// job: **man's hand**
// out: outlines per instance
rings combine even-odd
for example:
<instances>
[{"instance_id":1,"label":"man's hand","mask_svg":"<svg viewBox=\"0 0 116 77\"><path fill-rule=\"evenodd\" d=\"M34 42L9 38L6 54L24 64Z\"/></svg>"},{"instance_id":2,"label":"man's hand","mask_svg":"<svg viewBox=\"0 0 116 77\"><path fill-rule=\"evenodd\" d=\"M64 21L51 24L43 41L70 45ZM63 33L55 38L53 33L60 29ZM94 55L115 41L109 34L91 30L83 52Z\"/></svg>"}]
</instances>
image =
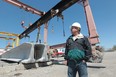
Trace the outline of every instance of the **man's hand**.
<instances>
[{"instance_id":1,"label":"man's hand","mask_svg":"<svg viewBox=\"0 0 116 77\"><path fill-rule=\"evenodd\" d=\"M63 64L67 65L67 61L66 59L63 63Z\"/></svg>"},{"instance_id":2,"label":"man's hand","mask_svg":"<svg viewBox=\"0 0 116 77\"><path fill-rule=\"evenodd\" d=\"M85 63L87 62L85 60L81 60Z\"/></svg>"}]
</instances>

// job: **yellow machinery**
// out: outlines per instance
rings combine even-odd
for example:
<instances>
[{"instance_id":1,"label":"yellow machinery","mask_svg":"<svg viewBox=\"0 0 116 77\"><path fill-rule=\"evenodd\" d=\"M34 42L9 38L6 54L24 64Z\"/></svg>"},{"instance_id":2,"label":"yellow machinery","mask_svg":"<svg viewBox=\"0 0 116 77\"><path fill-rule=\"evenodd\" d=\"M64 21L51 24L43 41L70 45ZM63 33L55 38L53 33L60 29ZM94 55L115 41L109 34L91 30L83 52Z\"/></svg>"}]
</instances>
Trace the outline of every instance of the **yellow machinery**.
<instances>
[{"instance_id":1,"label":"yellow machinery","mask_svg":"<svg viewBox=\"0 0 116 77\"><path fill-rule=\"evenodd\" d=\"M3 35L1 36L0 37L0 39L8 40L12 40L13 41L12 45L13 49L14 47L19 45L19 40L20 42L19 38L19 34L17 34L6 32L0 32L0 35ZM8 47L10 45L5 46Z\"/></svg>"}]
</instances>

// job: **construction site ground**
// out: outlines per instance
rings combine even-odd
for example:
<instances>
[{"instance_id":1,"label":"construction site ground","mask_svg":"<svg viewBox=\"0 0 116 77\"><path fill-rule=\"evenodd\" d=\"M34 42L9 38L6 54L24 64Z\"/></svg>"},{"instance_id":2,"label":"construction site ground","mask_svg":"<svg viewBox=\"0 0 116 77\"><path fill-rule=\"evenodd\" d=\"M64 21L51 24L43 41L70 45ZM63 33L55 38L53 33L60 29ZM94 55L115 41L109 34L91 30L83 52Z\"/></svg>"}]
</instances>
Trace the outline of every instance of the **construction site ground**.
<instances>
[{"instance_id":1,"label":"construction site ground","mask_svg":"<svg viewBox=\"0 0 116 77\"><path fill-rule=\"evenodd\" d=\"M6 63L2 61L0 61L0 77L67 77L67 66L63 65L57 65L57 64L41 67L29 69L25 69L23 65L22 64L10 63ZM89 76L87 77L116 77L116 52L105 52L104 54L104 58L102 63L87 63L88 65L88 72ZM63 57L59 57L61 58L57 58L57 60L63 60ZM48 63L50 64L49 61ZM76 76L78 77L78 75Z\"/></svg>"}]
</instances>

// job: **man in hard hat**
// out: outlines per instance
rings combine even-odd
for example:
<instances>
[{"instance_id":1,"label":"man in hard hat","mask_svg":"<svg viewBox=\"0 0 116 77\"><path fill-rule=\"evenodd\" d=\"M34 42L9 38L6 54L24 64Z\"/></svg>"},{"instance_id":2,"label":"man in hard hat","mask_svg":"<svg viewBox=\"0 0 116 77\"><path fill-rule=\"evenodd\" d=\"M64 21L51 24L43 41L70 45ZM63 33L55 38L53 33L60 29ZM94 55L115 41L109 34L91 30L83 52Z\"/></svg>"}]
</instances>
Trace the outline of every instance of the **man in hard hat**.
<instances>
[{"instance_id":1,"label":"man in hard hat","mask_svg":"<svg viewBox=\"0 0 116 77\"><path fill-rule=\"evenodd\" d=\"M65 63L66 65L67 63L68 69L68 77L76 77L76 73L78 72L79 77L88 77L87 68L86 60L87 62L91 55L91 46L89 42L87 37L86 37L82 34L80 33L81 29L81 25L77 22L76 22L74 23L73 23L71 27L71 31L72 35L67 39L66 44L65 55L64 59L66 60Z\"/></svg>"}]
</instances>

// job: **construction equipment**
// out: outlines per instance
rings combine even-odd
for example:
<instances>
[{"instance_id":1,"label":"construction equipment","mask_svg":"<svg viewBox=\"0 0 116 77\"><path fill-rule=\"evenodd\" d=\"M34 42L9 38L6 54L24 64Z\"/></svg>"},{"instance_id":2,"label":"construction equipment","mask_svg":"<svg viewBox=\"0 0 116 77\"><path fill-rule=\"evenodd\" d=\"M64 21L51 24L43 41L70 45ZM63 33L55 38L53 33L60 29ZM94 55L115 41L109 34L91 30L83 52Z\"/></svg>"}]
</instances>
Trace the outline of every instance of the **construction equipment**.
<instances>
[{"instance_id":1,"label":"construction equipment","mask_svg":"<svg viewBox=\"0 0 116 77\"><path fill-rule=\"evenodd\" d=\"M0 32L0 36L1 34L0 39L8 40L12 40L13 41L12 45L13 49L14 47L19 45L19 34L17 34L6 32Z\"/></svg>"},{"instance_id":2,"label":"construction equipment","mask_svg":"<svg viewBox=\"0 0 116 77\"><path fill-rule=\"evenodd\" d=\"M98 35L97 33L95 24L91 10L88 0L62 0L47 12L46 13L42 12L40 13L39 11L39 15L41 16L37 21L32 24L32 26L28 27L24 32L19 35L20 40L21 39L33 31L37 28L44 24L46 25L45 29L43 30L45 31L44 38L44 42L47 43L47 29L48 25L47 22L54 17L60 14L65 10L77 2L82 3L84 8L86 18L87 22L88 29L89 35L89 37L88 37L91 43L93 49L93 53L96 53L96 49L94 48L96 48L96 44L100 43L99 42ZM22 8L27 10L30 11L28 7L26 6L24 5L26 4L20 3L20 2L16 0L17 1L11 0L4 0L7 1L11 1L9 2L19 7L23 7ZM65 45L66 44L62 44L60 45L52 46L51 46L52 48L57 47L62 47L60 46L62 45L63 48ZM94 61L92 62L96 62L98 61ZM20 6L18 5L23 4ZM101 57L101 56L102 55L98 56ZM16 2L18 3L15 3Z\"/></svg>"},{"instance_id":3,"label":"construction equipment","mask_svg":"<svg viewBox=\"0 0 116 77\"><path fill-rule=\"evenodd\" d=\"M31 12L38 15L42 16L40 19L41 21L46 22L48 20L49 20L55 16L60 14L62 11L66 9L72 5L77 2L83 3L84 8L86 16L88 29L90 37L91 40L89 41L93 44L95 44L99 42L98 35L96 31L96 29L92 14L89 3L88 4L88 0L71 0L73 1L67 0L63 1L63 0L60 2L54 7L46 13L36 9L32 7L21 2L17 0L5 0L5 1L10 3L23 9L29 12ZM25 32L21 34L20 33L20 37L19 35L20 39L24 37L24 35L28 35L31 31L29 28L32 28L30 27L29 26L28 30L25 30ZM34 26L32 25L36 26L32 29L35 29L39 26L41 26L41 23L40 25L38 24L42 22L39 22L39 19L37 23L36 21L34 24L31 25ZM45 26L45 30L44 39L48 38L46 37L47 35L46 36L47 32L47 26ZM64 3L66 4L61 6L61 4L62 4ZM45 19L45 18L49 18L50 19ZM59 8L62 7L64 8Z\"/></svg>"}]
</instances>

